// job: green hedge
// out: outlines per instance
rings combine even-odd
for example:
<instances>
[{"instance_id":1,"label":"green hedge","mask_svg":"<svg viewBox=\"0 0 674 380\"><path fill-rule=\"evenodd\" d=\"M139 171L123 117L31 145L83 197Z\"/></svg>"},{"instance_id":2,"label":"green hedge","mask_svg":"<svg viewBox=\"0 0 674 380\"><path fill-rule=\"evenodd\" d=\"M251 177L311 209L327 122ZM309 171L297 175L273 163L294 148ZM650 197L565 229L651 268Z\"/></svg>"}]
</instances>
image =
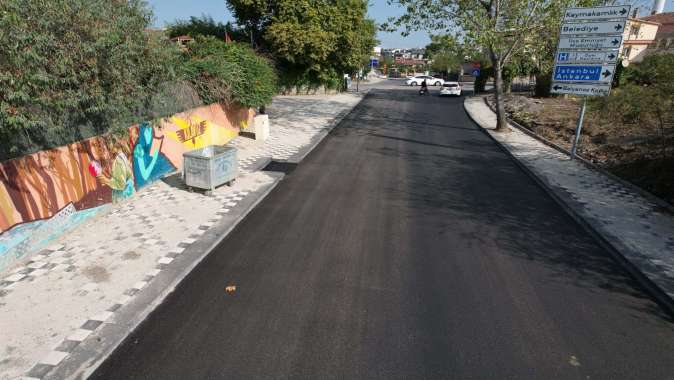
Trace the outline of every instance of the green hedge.
<instances>
[{"instance_id":1,"label":"green hedge","mask_svg":"<svg viewBox=\"0 0 674 380\"><path fill-rule=\"evenodd\" d=\"M186 53L186 60L183 65L183 71L187 79L192 83L202 99L207 103L218 102L235 103L248 107L260 107L270 103L277 90L277 80L275 72L268 60L258 55L248 46L237 43L228 43L211 36L199 36L189 45Z\"/></svg>"}]
</instances>

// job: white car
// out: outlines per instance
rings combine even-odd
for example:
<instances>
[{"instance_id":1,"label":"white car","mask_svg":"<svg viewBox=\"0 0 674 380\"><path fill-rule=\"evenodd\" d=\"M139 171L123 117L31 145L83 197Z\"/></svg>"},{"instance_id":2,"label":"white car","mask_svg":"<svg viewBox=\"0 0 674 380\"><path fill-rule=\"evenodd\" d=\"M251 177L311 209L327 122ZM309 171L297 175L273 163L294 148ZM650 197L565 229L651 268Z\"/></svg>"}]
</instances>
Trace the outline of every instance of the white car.
<instances>
[{"instance_id":1,"label":"white car","mask_svg":"<svg viewBox=\"0 0 674 380\"><path fill-rule=\"evenodd\" d=\"M440 96L461 96L462 88L461 84L457 82L444 82L440 91Z\"/></svg>"},{"instance_id":2,"label":"white car","mask_svg":"<svg viewBox=\"0 0 674 380\"><path fill-rule=\"evenodd\" d=\"M421 85L424 80L425 80L427 85L430 86L441 86L444 82L444 80L437 78L429 76L416 76L407 79L406 84L409 86L416 86Z\"/></svg>"}]
</instances>

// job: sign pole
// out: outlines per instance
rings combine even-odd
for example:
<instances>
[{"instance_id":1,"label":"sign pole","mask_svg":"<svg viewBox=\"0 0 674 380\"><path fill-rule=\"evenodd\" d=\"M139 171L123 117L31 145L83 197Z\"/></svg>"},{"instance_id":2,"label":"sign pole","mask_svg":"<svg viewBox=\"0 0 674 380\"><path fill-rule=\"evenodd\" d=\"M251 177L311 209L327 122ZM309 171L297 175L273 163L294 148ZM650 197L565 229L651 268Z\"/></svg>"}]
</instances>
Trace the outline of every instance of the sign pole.
<instances>
[{"instance_id":1,"label":"sign pole","mask_svg":"<svg viewBox=\"0 0 674 380\"><path fill-rule=\"evenodd\" d=\"M580 111L579 118L576 130L575 135L570 157L571 160L575 159L576 155L577 147L579 142L583 124L584 117L586 109L586 105L587 97L583 96L583 103Z\"/></svg>"}]
</instances>

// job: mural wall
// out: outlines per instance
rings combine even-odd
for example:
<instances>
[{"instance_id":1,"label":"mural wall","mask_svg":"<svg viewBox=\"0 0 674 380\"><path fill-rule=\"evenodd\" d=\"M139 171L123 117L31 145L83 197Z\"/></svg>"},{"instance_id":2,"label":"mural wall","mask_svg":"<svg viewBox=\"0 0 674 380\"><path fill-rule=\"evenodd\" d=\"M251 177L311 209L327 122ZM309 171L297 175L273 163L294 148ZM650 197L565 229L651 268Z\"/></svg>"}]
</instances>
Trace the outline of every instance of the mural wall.
<instances>
[{"instance_id":1,"label":"mural wall","mask_svg":"<svg viewBox=\"0 0 674 380\"><path fill-rule=\"evenodd\" d=\"M239 108L230 108L216 103L178 114L164 120L156 127L144 124L131 127L127 138L115 139L110 136L101 136L0 163L0 269L2 265L1 256L22 241L21 236L35 227L26 225L34 222L36 226L53 217L66 208L77 213L130 197L141 188L165 175L182 169L182 153L210 145L223 145L238 135L239 129L252 123L254 110Z\"/></svg>"}]
</instances>

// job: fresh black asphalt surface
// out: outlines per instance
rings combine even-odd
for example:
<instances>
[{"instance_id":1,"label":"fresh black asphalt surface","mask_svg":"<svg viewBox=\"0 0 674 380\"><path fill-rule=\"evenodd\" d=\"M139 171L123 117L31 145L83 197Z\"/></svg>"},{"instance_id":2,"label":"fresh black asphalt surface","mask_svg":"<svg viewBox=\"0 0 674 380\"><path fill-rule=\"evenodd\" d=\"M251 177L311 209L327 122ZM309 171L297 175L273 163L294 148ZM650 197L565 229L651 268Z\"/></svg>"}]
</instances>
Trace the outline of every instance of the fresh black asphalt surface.
<instances>
[{"instance_id":1,"label":"fresh black asphalt surface","mask_svg":"<svg viewBox=\"0 0 674 380\"><path fill-rule=\"evenodd\" d=\"M419 97L412 89L375 90L209 255L164 302L91 377L100 379L674 379L674 324L605 252L465 115L461 98ZM236 292L225 292L227 285L236 285Z\"/></svg>"}]
</instances>

